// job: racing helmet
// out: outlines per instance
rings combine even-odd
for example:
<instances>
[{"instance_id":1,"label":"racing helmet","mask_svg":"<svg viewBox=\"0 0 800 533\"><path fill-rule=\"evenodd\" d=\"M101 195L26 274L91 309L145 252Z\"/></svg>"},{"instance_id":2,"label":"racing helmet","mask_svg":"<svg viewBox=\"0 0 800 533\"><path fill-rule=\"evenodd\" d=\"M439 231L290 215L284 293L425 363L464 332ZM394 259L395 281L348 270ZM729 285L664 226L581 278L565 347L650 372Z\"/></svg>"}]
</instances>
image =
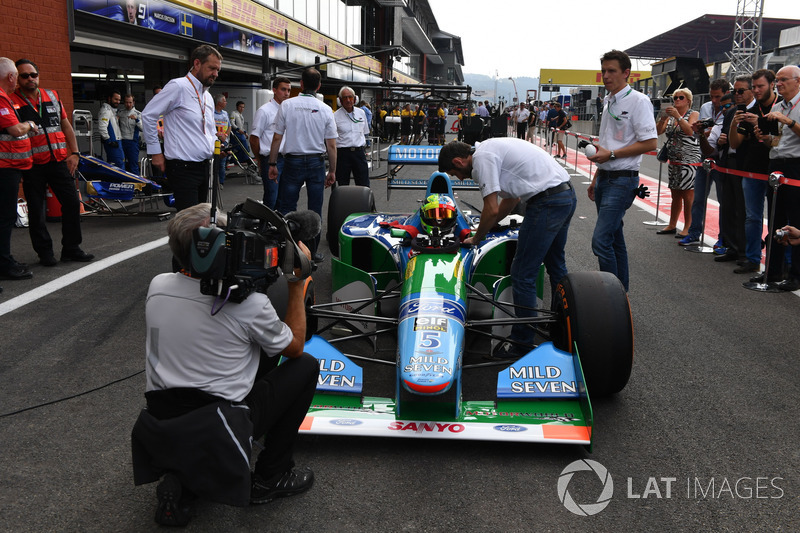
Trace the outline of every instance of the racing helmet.
<instances>
[{"instance_id":1,"label":"racing helmet","mask_svg":"<svg viewBox=\"0 0 800 533\"><path fill-rule=\"evenodd\" d=\"M442 194L431 194L426 199L420 210L420 218L423 229L426 233L431 234L433 228L439 228L441 234L449 232L455 226L457 219L457 210L454 201L449 196Z\"/></svg>"}]
</instances>

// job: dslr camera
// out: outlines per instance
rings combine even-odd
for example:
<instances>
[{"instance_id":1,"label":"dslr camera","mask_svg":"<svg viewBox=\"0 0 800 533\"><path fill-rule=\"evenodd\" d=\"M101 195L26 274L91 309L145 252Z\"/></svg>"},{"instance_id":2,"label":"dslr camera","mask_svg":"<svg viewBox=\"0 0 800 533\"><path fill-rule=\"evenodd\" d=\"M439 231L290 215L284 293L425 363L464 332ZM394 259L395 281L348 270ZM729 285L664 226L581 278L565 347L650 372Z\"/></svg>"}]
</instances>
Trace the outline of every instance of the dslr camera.
<instances>
[{"instance_id":1,"label":"dslr camera","mask_svg":"<svg viewBox=\"0 0 800 533\"><path fill-rule=\"evenodd\" d=\"M312 269L310 261L298 248L295 239L304 240L315 237L321 226L319 216L312 211L291 213L285 218L255 200L248 199L242 204L236 205L228 215L227 227L223 228L215 226L196 228L193 232L191 255L191 270L193 277L200 278L201 294L223 297L227 301L240 303L254 292L266 293L267 288L280 277L282 273L292 274L295 267L301 268L300 280L309 276Z\"/></svg>"},{"instance_id":2,"label":"dslr camera","mask_svg":"<svg viewBox=\"0 0 800 533\"><path fill-rule=\"evenodd\" d=\"M698 127L701 131L707 128L712 128L715 124L715 119L713 118L705 118L707 119L698 120L696 123Z\"/></svg>"}]
</instances>

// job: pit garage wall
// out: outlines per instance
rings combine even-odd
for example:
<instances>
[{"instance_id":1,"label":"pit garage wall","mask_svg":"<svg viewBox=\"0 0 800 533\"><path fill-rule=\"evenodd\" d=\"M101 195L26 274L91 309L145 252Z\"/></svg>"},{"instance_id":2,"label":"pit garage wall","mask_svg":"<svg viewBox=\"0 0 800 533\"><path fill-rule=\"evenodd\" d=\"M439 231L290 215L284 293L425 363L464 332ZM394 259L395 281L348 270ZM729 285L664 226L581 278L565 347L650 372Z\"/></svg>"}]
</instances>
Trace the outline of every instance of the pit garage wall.
<instances>
[{"instance_id":1,"label":"pit garage wall","mask_svg":"<svg viewBox=\"0 0 800 533\"><path fill-rule=\"evenodd\" d=\"M42 86L56 90L65 106L68 116L72 114L73 106L69 28L73 13L66 0L37 0L33 2L23 2L19 0L0 0L0 12L3 22L3 26L0 32L0 55L15 61L21 58L26 58L36 63L41 72Z\"/></svg>"}]
</instances>

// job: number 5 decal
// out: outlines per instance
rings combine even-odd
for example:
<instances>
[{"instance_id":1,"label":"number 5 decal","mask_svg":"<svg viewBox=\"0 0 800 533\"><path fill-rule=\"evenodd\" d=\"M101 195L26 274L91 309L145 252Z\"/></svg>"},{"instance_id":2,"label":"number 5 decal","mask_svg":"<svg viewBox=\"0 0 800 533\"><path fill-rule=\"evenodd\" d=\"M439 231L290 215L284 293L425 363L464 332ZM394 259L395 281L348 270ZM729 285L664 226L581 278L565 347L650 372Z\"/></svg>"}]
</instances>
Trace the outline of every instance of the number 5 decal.
<instances>
[{"instance_id":1,"label":"number 5 decal","mask_svg":"<svg viewBox=\"0 0 800 533\"><path fill-rule=\"evenodd\" d=\"M431 331L425 331L421 333L421 338L420 347L422 348L431 349L439 347L441 343L439 339L439 332Z\"/></svg>"}]
</instances>

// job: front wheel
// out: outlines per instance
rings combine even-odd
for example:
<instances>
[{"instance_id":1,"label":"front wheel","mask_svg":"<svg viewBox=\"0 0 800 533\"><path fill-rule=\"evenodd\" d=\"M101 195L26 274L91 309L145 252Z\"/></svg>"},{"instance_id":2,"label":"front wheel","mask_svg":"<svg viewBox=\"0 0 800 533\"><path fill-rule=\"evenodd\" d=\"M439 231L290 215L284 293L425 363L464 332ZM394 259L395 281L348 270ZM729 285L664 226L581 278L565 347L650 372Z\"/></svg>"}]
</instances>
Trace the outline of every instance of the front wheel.
<instances>
[{"instance_id":1,"label":"front wheel","mask_svg":"<svg viewBox=\"0 0 800 533\"><path fill-rule=\"evenodd\" d=\"M346 186L336 186L333 190L330 198L327 219L327 231L326 238L332 254L339 257L339 232L347 217L355 213L375 212L375 203L373 191L369 187L350 185Z\"/></svg>"},{"instance_id":2,"label":"front wheel","mask_svg":"<svg viewBox=\"0 0 800 533\"><path fill-rule=\"evenodd\" d=\"M575 272L567 275L557 286L552 307L556 314L556 323L551 326L551 338L557 348L572 353L577 348L587 387L592 395L603 396L618 393L627 385L632 369L634 341L631 310L625 290L618 278L612 274L604 272Z\"/></svg>"}]
</instances>

